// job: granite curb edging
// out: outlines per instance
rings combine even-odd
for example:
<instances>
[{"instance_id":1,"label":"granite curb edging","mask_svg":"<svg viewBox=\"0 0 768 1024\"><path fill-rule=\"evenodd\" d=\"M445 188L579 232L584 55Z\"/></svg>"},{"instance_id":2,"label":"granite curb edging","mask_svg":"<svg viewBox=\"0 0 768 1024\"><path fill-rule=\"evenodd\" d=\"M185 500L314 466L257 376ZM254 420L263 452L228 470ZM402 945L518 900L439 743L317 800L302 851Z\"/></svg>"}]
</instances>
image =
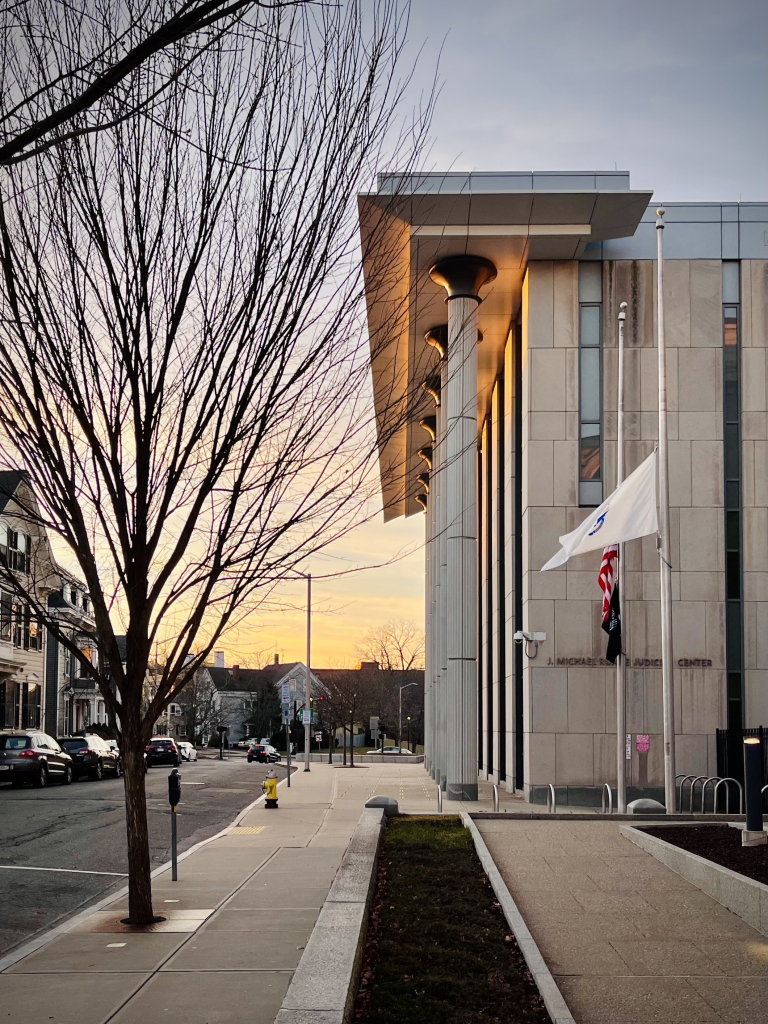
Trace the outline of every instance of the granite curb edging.
<instances>
[{"instance_id":1,"label":"granite curb edging","mask_svg":"<svg viewBox=\"0 0 768 1024\"><path fill-rule=\"evenodd\" d=\"M707 859L676 846L656 836L651 835L638 826L620 826L621 834L742 919L747 924L763 935L768 937L768 885L747 877ZM659 823L653 827L664 827L666 823Z\"/></svg>"},{"instance_id":2,"label":"granite curb edging","mask_svg":"<svg viewBox=\"0 0 768 1024\"><path fill-rule=\"evenodd\" d=\"M276 1024L347 1024L354 1006L367 926L368 914L374 890L378 855L384 818L384 808L369 808L364 810L341 863L276 1018Z\"/></svg>"},{"instance_id":3,"label":"granite curb edging","mask_svg":"<svg viewBox=\"0 0 768 1024\"><path fill-rule=\"evenodd\" d=\"M553 1024L576 1024L574 1019L557 984L546 963L497 867L480 833L468 812L462 812L461 816L464 826L469 829L480 861L521 951Z\"/></svg>"}]
</instances>

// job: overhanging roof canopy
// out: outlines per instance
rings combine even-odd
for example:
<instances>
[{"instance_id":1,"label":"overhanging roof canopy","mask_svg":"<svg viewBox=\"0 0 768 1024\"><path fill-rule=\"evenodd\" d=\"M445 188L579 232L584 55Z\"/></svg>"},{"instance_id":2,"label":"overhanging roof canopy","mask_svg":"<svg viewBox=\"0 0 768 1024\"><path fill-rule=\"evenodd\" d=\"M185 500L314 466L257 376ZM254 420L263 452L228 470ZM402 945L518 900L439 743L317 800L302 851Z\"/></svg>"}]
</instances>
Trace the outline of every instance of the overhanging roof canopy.
<instances>
[{"instance_id":1,"label":"overhanging roof canopy","mask_svg":"<svg viewBox=\"0 0 768 1024\"><path fill-rule=\"evenodd\" d=\"M497 266L497 279L485 289L478 313L483 340L478 349L478 426L485 416L489 395L503 359L505 343L520 306L525 268L530 260L578 260L587 243L633 235L651 199L652 192L630 190L627 172L508 172L473 174L380 174L377 193L361 194L358 199L377 423L379 428L381 480L385 520L423 510L414 497L420 488L416 478L425 467L416 453L429 438L418 422L430 409L420 385L436 366L436 353L424 342L424 334L432 327L447 321L444 291L429 278L429 268L442 256L467 253L488 257Z\"/></svg>"}]
</instances>

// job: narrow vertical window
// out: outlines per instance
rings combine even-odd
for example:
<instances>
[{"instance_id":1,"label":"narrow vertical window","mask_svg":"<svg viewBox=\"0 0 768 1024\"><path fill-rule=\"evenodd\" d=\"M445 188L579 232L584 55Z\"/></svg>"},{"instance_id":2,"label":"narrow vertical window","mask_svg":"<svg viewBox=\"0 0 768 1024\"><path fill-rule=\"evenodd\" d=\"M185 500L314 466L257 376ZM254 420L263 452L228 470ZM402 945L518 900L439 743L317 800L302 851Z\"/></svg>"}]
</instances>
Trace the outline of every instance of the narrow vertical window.
<instances>
[{"instance_id":1,"label":"narrow vertical window","mask_svg":"<svg viewBox=\"0 0 768 1024\"><path fill-rule=\"evenodd\" d=\"M741 568L741 539L742 533L741 492L740 381L740 313L739 262L722 262L723 295L723 390L725 557L727 708L727 727L731 730L741 730L743 722L743 626Z\"/></svg>"},{"instance_id":2,"label":"narrow vertical window","mask_svg":"<svg viewBox=\"0 0 768 1024\"><path fill-rule=\"evenodd\" d=\"M579 266L579 505L584 506L597 506L603 501L603 486L601 448L602 403L601 398L602 288L602 263L582 262Z\"/></svg>"}]
</instances>

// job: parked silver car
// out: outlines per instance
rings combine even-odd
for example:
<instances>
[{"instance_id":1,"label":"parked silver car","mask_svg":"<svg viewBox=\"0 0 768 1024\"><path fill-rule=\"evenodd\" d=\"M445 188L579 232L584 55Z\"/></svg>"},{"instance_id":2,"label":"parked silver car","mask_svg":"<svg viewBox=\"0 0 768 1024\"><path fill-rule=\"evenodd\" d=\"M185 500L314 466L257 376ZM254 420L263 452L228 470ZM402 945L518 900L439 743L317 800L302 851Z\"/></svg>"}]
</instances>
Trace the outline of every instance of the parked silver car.
<instances>
[{"instance_id":1,"label":"parked silver car","mask_svg":"<svg viewBox=\"0 0 768 1024\"><path fill-rule=\"evenodd\" d=\"M198 759L197 751L194 745L187 741L177 741L177 747L178 745L183 760L188 762L197 761Z\"/></svg>"}]
</instances>

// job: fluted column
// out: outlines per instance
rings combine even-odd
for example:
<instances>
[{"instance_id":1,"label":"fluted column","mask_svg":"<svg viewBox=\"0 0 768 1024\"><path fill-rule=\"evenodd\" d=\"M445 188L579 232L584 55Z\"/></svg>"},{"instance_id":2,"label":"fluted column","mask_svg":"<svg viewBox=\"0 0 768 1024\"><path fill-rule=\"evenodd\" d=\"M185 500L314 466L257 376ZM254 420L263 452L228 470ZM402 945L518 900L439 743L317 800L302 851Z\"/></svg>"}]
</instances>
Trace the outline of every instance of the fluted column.
<instances>
[{"instance_id":1,"label":"fluted column","mask_svg":"<svg viewBox=\"0 0 768 1024\"><path fill-rule=\"evenodd\" d=\"M447 517L446 543L447 553L447 649L446 794L449 799L476 800L478 795L477 704L477 655L478 601L477 556L477 310L480 300L479 289L497 276L495 268L486 258L466 255L450 257L437 263L429 272L433 280L446 288L448 309L447 388L442 392L447 420L445 473Z\"/></svg>"},{"instance_id":2,"label":"fluted column","mask_svg":"<svg viewBox=\"0 0 768 1024\"><path fill-rule=\"evenodd\" d=\"M434 665L433 682L433 754L431 768L432 777L444 790L446 778L445 695L447 672L447 662L445 646L446 629L445 566L445 527L447 520L445 505L445 408L443 400L443 388L446 364L445 355L447 348L447 325L438 325L425 334L425 340L438 351L441 361L440 370L425 383L425 390L434 398L436 423L430 494L434 510L433 531L433 572L432 653Z\"/></svg>"},{"instance_id":3,"label":"fluted column","mask_svg":"<svg viewBox=\"0 0 768 1024\"><path fill-rule=\"evenodd\" d=\"M418 475L418 481L423 489L415 496L425 511L425 636L424 735L425 768L430 772L433 758L433 719L434 707L433 696L435 669L434 648L434 582L435 578L434 535L435 504L430 479L430 471L426 471ZM428 416L420 420L420 425L428 432L433 443L433 453L432 463L434 467L436 428L436 416Z\"/></svg>"}]
</instances>

